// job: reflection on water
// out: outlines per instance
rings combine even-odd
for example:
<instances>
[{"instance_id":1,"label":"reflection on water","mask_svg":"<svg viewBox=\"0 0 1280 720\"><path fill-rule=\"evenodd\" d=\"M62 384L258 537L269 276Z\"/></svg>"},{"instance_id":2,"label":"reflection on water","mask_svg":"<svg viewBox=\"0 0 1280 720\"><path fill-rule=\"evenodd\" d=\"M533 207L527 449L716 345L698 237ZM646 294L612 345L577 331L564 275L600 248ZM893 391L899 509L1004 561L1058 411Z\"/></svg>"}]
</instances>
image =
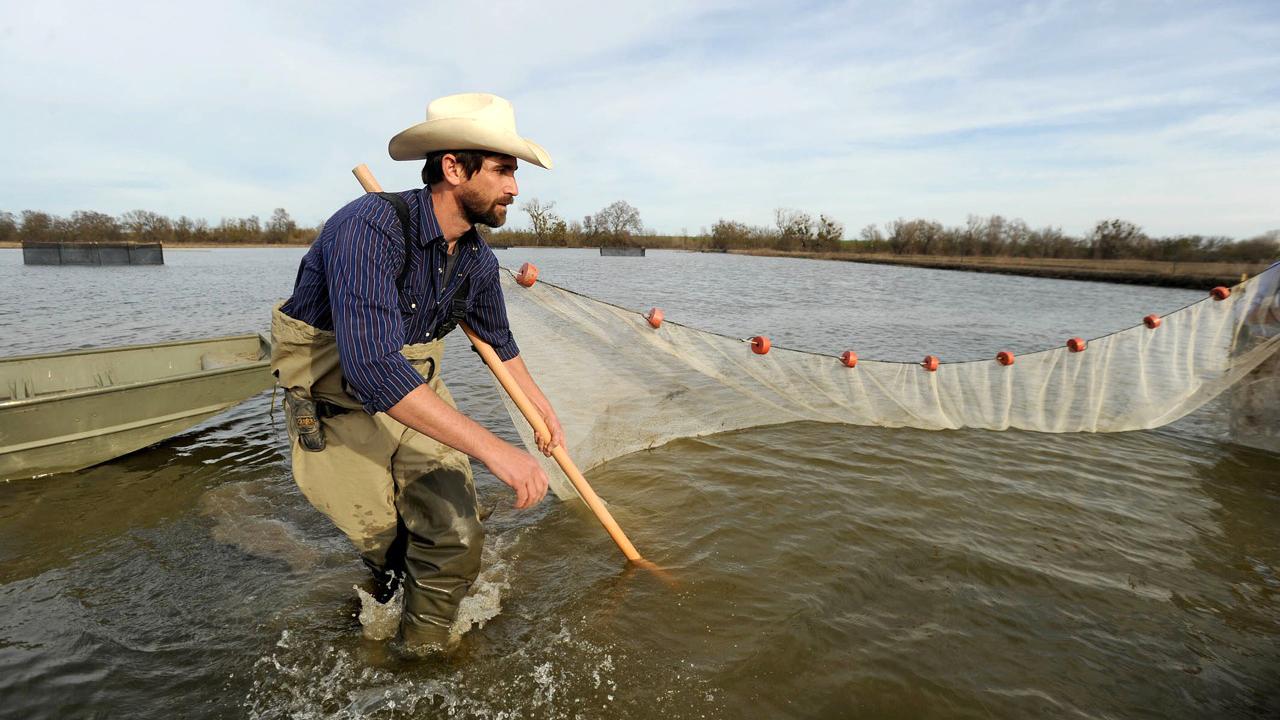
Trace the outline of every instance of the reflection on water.
<instances>
[{"instance_id":1,"label":"reflection on water","mask_svg":"<svg viewBox=\"0 0 1280 720\"><path fill-rule=\"evenodd\" d=\"M796 424L683 441L613 461L590 478L643 552L677 578L676 589L624 568L609 540L580 508L550 502L520 514L492 476L476 473L482 502L494 505L484 575L467 607L465 642L448 658L408 663L362 632L355 586L364 576L346 542L299 496L289 476L283 437L264 394L193 431L110 464L51 479L0 485L0 717L514 717L1267 717L1280 713L1280 527L1280 461L1217 442L1224 411L1218 403L1164 431L1102 435L917 431ZM587 252L501 251L504 265L533 259L551 279L631 307L665 306L668 317L741 336L769 330L778 343L819 350L856 343L866 357L916 357L922 345L954 358L986 356L995 344L1021 351L1122 328L1147 313L1173 310L1199 293L919 270L668 253L643 259L597 258ZM165 268L24 268L0 250L0 287L18 287L22 305L0 304L0 326L13 353L260 330L272 301L288 294L300 250L172 252ZM443 363L463 409L512 439L510 424L480 364L455 342ZM748 273L756 287L777 289L766 296L741 292Z\"/></svg>"}]
</instances>

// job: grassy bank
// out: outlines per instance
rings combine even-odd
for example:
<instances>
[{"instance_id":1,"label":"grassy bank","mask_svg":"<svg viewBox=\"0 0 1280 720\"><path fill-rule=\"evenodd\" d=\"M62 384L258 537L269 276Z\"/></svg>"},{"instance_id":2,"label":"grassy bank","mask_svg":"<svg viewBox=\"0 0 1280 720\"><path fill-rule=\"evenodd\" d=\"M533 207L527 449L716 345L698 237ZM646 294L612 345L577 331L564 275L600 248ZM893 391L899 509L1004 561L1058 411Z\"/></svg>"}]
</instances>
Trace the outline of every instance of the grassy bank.
<instances>
[{"instance_id":1,"label":"grassy bank","mask_svg":"<svg viewBox=\"0 0 1280 720\"><path fill-rule=\"evenodd\" d=\"M802 258L845 261L1055 278L1202 289L1220 285L1231 286L1241 281L1242 275L1251 276L1265 269L1270 263L1190 262L1177 262L1142 260L1106 260L970 256L966 257L928 255L897 255L886 253L810 252L790 252L760 249L728 251L732 253L757 256Z\"/></svg>"}]
</instances>

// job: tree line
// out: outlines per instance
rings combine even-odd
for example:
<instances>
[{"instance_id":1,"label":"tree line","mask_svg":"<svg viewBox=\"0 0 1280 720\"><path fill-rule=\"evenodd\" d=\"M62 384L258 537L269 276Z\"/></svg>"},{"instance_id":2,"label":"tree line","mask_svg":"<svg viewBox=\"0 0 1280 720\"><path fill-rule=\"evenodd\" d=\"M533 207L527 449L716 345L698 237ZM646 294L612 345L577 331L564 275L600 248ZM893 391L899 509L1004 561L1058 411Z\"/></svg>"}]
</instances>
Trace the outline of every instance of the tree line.
<instances>
[{"instance_id":1,"label":"tree line","mask_svg":"<svg viewBox=\"0 0 1280 720\"><path fill-rule=\"evenodd\" d=\"M491 230L488 234L491 241L500 244L514 244L542 246L580 247L611 246L636 246L646 244L641 238L657 237L655 233L644 228L638 210L625 201L617 201L593 214L586 215L579 221L568 222L556 212L554 202L543 202L535 198L520 204L520 209L529 217L530 230Z\"/></svg>"},{"instance_id":2,"label":"tree line","mask_svg":"<svg viewBox=\"0 0 1280 720\"><path fill-rule=\"evenodd\" d=\"M900 219L881 225L865 225L855 237L847 237L844 225L833 217L789 208L775 208L773 226L758 226L723 218L697 235L663 236L644 229L638 210L621 200L580 221L567 222L555 212L555 204L534 198L519 205L531 222L528 230L503 230L491 232L491 240L499 244L573 247L607 245L629 245L711 251L754 250L813 253L871 253L875 254L1080 259L1136 259L1178 262L1264 262L1280 258L1280 229L1246 239L1188 234L1154 238L1137 225L1122 219L1100 220L1084 235L1072 236L1055 227L1031 228L1025 221L1001 216L969 216L964 225L950 226L928 219Z\"/></svg>"},{"instance_id":3,"label":"tree line","mask_svg":"<svg viewBox=\"0 0 1280 720\"><path fill-rule=\"evenodd\" d=\"M1122 219L1100 220L1083 236L1072 236L1055 227L1032 228L1022 220L993 215L988 217L970 216L963 226L946 226L931 220L897 220L880 227L869 225L862 229L857 240L846 244L856 251L911 255L970 256L1107 260L1134 259L1179 262L1261 262L1280 258L1280 230L1275 230L1250 238L1238 241L1228 237L1187 234L1153 238L1136 224Z\"/></svg>"},{"instance_id":4,"label":"tree line","mask_svg":"<svg viewBox=\"0 0 1280 720\"><path fill-rule=\"evenodd\" d=\"M93 211L77 211L66 217L28 209L17 216L10 212L0 212L0 242L70 242L91 243L132 242L174 244L250 245L309 244L318 236L319 228L299 226L283 208L277 208L264 223L256 215L245 218L224 218L215 226L202 219L193 219L183 216L175 220L147 210L134 210L115 216Z\"/></svg>"},{"instance_id":5,"label":"tree line","mask_svg":"<svg viewBox=\"0 0 1280 720\"><path fill-rule=\"evenodd\" d=\"M772 226L762 226L722 219L695 235L660 235L644 227L639 210L621 199L579 220L568 221L555 211L555 203L533 198L518 205L529 220L529 229L499 229L486 232L492 244L561 247L632 246L714 251L761 250L790 252L1080 259L1136 259L1181 262L1266 262L1280 257L1280 229L1242 240L1194 234L1154 237L1135 224L1121 219L1101 220L1084 235L1072 236L1053 226L1031 228L1025 221L998 216L970 216L963 225L949 226L929 219L903 219L863 227L855 237L847 237L844 225L833 217L789 208L776 208ZM0 242L158 242L168 244L254 245L310 244L322 228L299 226L283 208L277 208L265 222L256 217L222 219L217 225L183 216L175 220L146 210L133 210L117 217L94 211L76 211L66 218L30 209L16 214L0 211Z\"/></svg>"}]
</instances>

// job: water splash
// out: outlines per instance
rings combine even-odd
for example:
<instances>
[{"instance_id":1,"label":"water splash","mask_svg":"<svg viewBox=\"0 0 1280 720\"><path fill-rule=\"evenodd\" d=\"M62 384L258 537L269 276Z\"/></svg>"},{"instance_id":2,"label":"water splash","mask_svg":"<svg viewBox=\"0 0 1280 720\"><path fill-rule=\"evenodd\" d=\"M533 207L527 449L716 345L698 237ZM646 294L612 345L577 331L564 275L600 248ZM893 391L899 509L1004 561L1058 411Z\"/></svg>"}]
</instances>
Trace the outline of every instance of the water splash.
<instances>
[{"instance_id":1,"label":"water splash","mask_svg":"<svg viewBox=\"0 0 1280 720\"><path fill-rule=\"evenodd\" d=\"M508 612L516 617L492 631L474 632L503 615L503 599L518 571L518 542L526 531L521 529L489 537L484 548L484 569L462 606L453 627L454 634L471 636L456 651L410 661L385 640L397 630L400 597L382 606L358 588L362 634L341 637L296 626L283 630L277 643L255 664L242 715L259 720L274 718L361 720L392 718L458 717L503 720L537 718L648 717L655 711L668 718L703 713L714 707L703 681L649 664L599 636L592 616L574 614L538 624L535 633L515 632L538 607L518 607ZM655 683L671 691L654 698L646 689ZM649 668L643 679L633 675L637 664Z\"/></svg>"},{"instance_id":2,"label":"water splash","mask_svg":"<svg viewBox=\"0 0 1280 720\"><path fill-rule=\"evenodd\" d=\"M470 592L463 600L450 629L451 639L455 642L473 628L482 628L487 622L500 614L502 607L501 599L510 586L509 579L512 560L503 557L504 550L514 541L492 536L482 548L482 570ZM376 641L390 640L396 636L403 611L403 586L398 588L394 596L385 603L379 603L369 592L357 585L353 585L360 604L358 616L364 638Z\"/></svg>"},{"instance_id":3,"label":"water splash","mask_svg":"<svg viewBox=\"0 0 1280 720\"><path fill-rule=\"evenodd\" d=\"M481 628L500 613L502 608L501 598L510 589L510 574L518 554L508 558L503 553L517 542L524 531L515 531L508 534L515 537L498 536L485 543L482 550L482 570L468 595L463 599L450 630L453 638L459 638L474 627Z\"/></svg>"},{"instance_id":4,"label":"water splash","mask_svg":"<svg viewBox=\"0 0 1280 720\"><path fill-rule=\"evenodd\" d=\"M363 636L367 639L377 641L389 640L396 635L401 619L403 604L403 587L398 588L393 596L385 603L378 602L373 596L358 585L353 585L360 602L360 610L358 616Z\"/></svg>"},{"instance_id":5,"label":"water splash","mask_svg":"<svg viewBox=\"0 0 1280 720\"><path fill-rule=\"evenodd\" d=\"M248 718L259 720L268 718L362 720L389 718L458 717L503 720L522 718L583 718L634 715L639 706L634 698L624 704L618 696L622 682L615 650L581 638L581 628L561 620L557 629L512 645L490 648L462 661L455 659L377 665L358 648L342 649L318 639L310 640L288 632L281 636L284 644L255 664L253 685L246 700ZM685 709L702 705L705 691L685 695L676 675L669 685L677 691L671 697L645 698L646 711L673 701Z\"/></svg>"}]
</instances>

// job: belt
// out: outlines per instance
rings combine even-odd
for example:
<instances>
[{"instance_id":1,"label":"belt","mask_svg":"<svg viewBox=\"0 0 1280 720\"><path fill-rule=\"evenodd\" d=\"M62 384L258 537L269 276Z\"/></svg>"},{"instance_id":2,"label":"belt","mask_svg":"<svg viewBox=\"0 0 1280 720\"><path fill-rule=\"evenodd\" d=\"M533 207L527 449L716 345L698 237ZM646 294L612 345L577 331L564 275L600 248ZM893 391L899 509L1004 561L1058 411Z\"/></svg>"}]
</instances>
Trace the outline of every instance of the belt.
<instances>
[{"instance_id":1,"label":"belt","mask_svg":"<svg viewBox=\"0 0 1280 720\"><path fill-rule=\"evenodd\" d=\"M353 412L352 409L344 407L322 400L316 400L315 403L317 416L321 418L329 418Z\"/></svg>"},{"instance_id":2,"label":"belt","mask_svg":"<svg viewBox=\"0 0 1280 720\"><path fill-rule=\"evenodd\" d=\"M323 400L317 399L314 400L317 416L321 418L331 418L355 411L350 408L345 407ZM429 357L425 359L429 366L425 381L429 383L434 377L436 373L436 362L434 358ZM343 383L344 390L346 390L346 383L344 378Z\"/></svg>"}]
</instances>

